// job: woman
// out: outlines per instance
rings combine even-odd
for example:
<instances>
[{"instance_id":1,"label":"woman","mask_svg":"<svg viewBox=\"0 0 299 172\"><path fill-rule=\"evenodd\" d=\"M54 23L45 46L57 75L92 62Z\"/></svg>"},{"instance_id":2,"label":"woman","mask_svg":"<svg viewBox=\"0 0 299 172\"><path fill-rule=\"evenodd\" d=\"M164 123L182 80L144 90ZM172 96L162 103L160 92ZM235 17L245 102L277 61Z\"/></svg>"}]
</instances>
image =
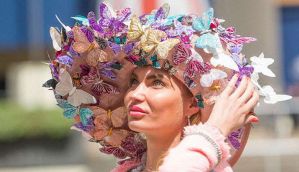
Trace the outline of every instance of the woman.
<instances>
[{"instance_id":1,"label":"woman","mask_svg":"<svg viewBox=\"0 0 299 172\"><path fill-rule=\"evenodd\" d=\"M125 106L129 109L128 118L128 124L131 129L138 132L144 133L147 139L147 159L144 171L157 171L159 165L159 161L167 154L169 149L176 147L172 150L171 154L166 157L167 161L163 164L159 171L170 171L175 168L178 171L208 171L214 162L208 162L207 156L215 156L203 153L207 150L202 149L202 153L195 150L191 151L187 157L188 149L184 149L186 142L194 142L200 144L202 139L200 135L191 135L186 141L187 137L181 142L183 135L183 128L188 125L188 120L194 113L196 116L199 110L193 97L189 91L182 83L165 72L150 67L136 69L132 75L130 87L125 97ZM252 115L248 115L251 109L255 106L258 101L258 94L254 91L254 87L245 76L239 87L235 90L235 84L238 77L234 76L224 91L214 107L209 119L205 125L217 126L225 138L233 131L250 122L257 122L258 118ZM236 106L235 101L239 101L239 106ZM190 144L186 147L193 148Z\"/></svg>"},{"instance_id":2,"label":"woman","mask_svg":"<svg viewBox=\"0 0 299 172\"><path fill-rule=\"evenodd\" d=\"M277 96L270 86L262 87L257 82L259 73L266 75L272 74L270 70L260 62L272 59L261 57L251 57L251 65L241 53L243 44L256 40L249 37L242 37L236 34L234 28L230 27L226 29L221 25L222 20L213 17L213 8L204 13L201 17L193 15L184 15L168 16L170 6L166 4L149 14L138 17L132 14L129 8L118 11L114 11L107 3L101 3L99 7L99 19L97 20L94 12L90 12L87 17L77 17L78 23L71 28L62 24L63 28L61 32L54 28L49 29L57 57L51 61L50 66L53 78L46 82L44 86L52 87L59 106L64 109L64 117L76 119L72 128L80 131L91 141L101 144L100 152L111 154L120 159L119 164L113 171L117 172L130 171L134 172L145 171L232 171L228 161L232 166L237 161L245 146L249 131L248 124L259 121L252 112L259 99L259 94L265 96L265 102L272 103L284 100ZM230 158L230 145L233 149L234 155Z\"/></svg>"}]
</instances>

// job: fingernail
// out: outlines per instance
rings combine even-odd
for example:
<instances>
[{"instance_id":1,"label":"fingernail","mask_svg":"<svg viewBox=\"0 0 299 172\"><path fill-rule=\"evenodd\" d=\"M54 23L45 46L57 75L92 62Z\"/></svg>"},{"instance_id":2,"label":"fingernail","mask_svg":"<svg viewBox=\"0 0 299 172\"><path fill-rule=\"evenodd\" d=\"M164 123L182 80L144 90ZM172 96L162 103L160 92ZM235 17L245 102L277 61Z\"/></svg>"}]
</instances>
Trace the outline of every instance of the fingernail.
<instances>
[{"instance_id":1,"label":"fingernail","mask_svg":"<svg viewBox=\"0 0 299 172\"><path fill-rule=\"evenodd\" d=\"M258 117L255 117L251 119L251 122L254 123L258 123L259 121Z\"/></svg>"}]
</instances>

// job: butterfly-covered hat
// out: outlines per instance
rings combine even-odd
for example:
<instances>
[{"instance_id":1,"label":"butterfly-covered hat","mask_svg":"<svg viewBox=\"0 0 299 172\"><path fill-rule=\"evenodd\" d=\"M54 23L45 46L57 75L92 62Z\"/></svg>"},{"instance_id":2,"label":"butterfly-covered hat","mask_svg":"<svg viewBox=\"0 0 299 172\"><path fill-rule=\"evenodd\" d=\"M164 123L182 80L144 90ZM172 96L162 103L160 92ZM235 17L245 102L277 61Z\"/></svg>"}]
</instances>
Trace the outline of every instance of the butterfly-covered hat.
<instances>
[{"instance_id":1,"label":"butterfly-covered hat","mask_svg":"<svg viewBox=\"0 0 299 172\"><path fill-rule=\"evenodd\" d=\"M148 14L138 16L131 12L130 8L115 11L106 3L100 3L98 18L94 12L89 12L87 16L79 16L71 17L76 21L73 27L66 26L57 18L62 25L61 29L50 27L50 34L55 52L55 58L50 60L50 68L53 77L43 85L52 89L54 93L59 107L63 108L65 118L75 119L72 128L80 131L92 141L100 143L102 152L113 155L121 159L140 159L146 150L144 140L136 133L130 130L127 125L126 110L123 106L123 98L129 84L129 79L134 68L149 66L158 69L164 70L184 83L197 100L197 105L204 109L206 104L212 104L234 74L239 74L239 82L244 74L251 79L266 103L274 103L292 98L288 95L277 95L271 86L261 86L258 82L260 74L275 78L275 74L267 67L275 61L270 58L265 58L263 54L248 58L241 52L244 45L257 40L250 37L243 37L237 34L234 27L224 27L222 19L215 18L213 8L200 15L183 15L167 16L170 9L168 3ZM233 141L232 145L236 148L240 146L236 142L234 136L228 138Z\"/></svg>"}]
</instances>

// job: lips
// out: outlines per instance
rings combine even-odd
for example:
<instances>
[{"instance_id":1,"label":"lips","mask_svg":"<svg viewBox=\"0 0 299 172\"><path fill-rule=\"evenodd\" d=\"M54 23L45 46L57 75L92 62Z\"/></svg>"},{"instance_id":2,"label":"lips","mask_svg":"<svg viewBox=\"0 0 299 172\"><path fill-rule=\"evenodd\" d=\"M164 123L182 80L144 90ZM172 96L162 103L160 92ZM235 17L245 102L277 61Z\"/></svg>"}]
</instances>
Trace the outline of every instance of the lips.
<instances>
[{"instance_id":1,"label":"lips","mask_svg":"<svg viewBox=\"0 0 299 172\"><path fill-rule=\"evenodd\" d=\"M141 108L135 105L134 105L129 108L129 112L128 115L134 118L140 118L146 115L146 111L145 111Z\"/></svg>"}]
</instances>

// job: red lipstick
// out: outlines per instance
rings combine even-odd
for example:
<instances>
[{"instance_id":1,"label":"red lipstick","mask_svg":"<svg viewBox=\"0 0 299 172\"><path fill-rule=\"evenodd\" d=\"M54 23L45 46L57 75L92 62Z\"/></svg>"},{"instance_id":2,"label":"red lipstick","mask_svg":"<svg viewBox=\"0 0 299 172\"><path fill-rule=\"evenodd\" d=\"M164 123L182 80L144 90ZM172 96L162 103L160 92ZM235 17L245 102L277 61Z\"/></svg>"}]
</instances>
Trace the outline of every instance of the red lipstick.
<instances>
[{"instance_id":1,"label":"red lipstick","mask_svg":"<svg viewBox=\"0 0 299 172\"><path fill-rule=\"evenodd\" d=\"M129 109L129 113L128 115L134 118L140 118L146 115L146 112L141 108L135 105L131 106Z\"/></svg>"}]
</instances>

